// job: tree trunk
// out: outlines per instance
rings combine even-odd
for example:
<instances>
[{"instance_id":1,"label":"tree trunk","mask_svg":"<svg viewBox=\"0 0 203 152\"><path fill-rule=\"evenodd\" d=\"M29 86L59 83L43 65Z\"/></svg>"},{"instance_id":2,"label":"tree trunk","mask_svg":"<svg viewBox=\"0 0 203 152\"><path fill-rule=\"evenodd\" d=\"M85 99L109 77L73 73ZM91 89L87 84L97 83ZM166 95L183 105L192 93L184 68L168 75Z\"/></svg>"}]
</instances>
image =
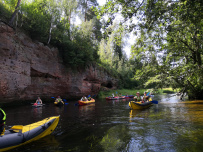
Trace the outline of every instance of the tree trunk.
<instances>
[{"instance_id":1,"label":"tree trunk","mask_svg":"<svg viewBox=\"0 0 203 152\"><path fill-rule=\"evenodd\" d=\"M18 7L20 6L21 0L18 0L17 7L16 5L15 10L11 17L10 22L9 20L9 25L13 25L13 23L15 19L16 15L18 11Z\"/></svg>"},{"instance_id":2,"label":"tree trunk","mask_svg":"<svg viewBox=\"0 0 203 152\"><path fill-rule=\"evenodd\" d=\"M197 37L199 36L197 36L199 32L199 31L198 29L195 33L194 42L195 40L196 48L196 56L198 67L201 67L202 63L201 58L201 54L200 51L201 53L200 44Z\"/></svg>"},{"instance_id":3,"label":"tree trunk","mask_svg":"<svg viewBox=\"0 0 203 152\"><path fill-rule=\"evenodd\" d=\"M87 13L86 15L87 11L87 0L86 0L85 9L85 23L87 19Z\"/></svg>"},{"instance_id":4,"label":"tree trunk","mask_svg":"<svg viewBox=\"0 0 203 152\"><path fill-rule=\"evenodd\" d=\"M49 32L49 36L47 44L49 44L51 39L52 26L52 20L51 23Z\"/></svg>"},{"instance_id":5,"label":"tree trunk","mask_svg":"<svg viewBox=\"0 0 203 152\"><path fill-rule=\"evenodd\" d=\"M70 11L69 18L69 27L71 23L71 8L70 10L69 13Z\"/></svg>"}]
</instances>

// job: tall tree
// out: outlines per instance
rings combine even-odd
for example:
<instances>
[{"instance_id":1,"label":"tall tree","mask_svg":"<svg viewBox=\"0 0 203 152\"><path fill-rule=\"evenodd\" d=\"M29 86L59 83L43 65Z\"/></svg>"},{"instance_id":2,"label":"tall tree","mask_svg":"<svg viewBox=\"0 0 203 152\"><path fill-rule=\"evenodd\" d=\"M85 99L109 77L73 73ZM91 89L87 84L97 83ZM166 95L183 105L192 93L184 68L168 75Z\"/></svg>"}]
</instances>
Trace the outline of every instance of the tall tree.
<instances>
[{"instance_id":1,"label":"tall tree","mask_svg":"<svg viewBox=\"0 0 203 152\"><path fill-rule=\"evenodd\" d=\"M17 4L15 8L15 11L13 13L9 22L10 25L13 25L13 23L19 10L19 5L20 7L21 0L18 0Z\"/></svg>"},{"instance_id":2,"label":"tall tree","mask_svg":"<svg viewBox=\"0 0 203 152\"><path fill-rule=\"evenodd\" d=\"M92 13L94 12L90 9L93 7L99 6L98 5L97 0L77 0L80 2L78 2L80 6L81 10L81 13L83 14L81 14L84 18L83 22L84 21L85 22L93 18L93 16L96 16Z\"/></svg>"}]
</instances>

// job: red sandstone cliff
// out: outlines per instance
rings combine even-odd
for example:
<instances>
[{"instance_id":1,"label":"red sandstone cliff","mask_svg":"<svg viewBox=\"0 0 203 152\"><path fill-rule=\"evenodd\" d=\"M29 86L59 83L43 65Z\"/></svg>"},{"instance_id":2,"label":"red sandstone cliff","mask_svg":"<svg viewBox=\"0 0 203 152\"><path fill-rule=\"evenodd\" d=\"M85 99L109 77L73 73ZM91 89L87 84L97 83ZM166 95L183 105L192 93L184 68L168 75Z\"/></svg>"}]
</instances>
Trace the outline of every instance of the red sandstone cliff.
<instances>
[{"instance_id":1,"label":"red sandstone cliff","mask_svg":"<svg viewBox=\"0 0 203 152\"><path fill-rule=\"evenodd\" d=\"M39 42L33 42L32 39L25 35L24 33L15 31L11 28L2 22L0 22L0 102L16 101L23 100L35 100L38 96L49 99L50 97L59 95L65 98L71 98L73 97L78 98L82 96L82 95L97 94L102 86L117 86L117 79L112 77L103 69L92 65L85 69L73 72L62 64L62 62L59 56L59 51L55 48L50 48L46 46Z\"/></svg>"}]
</instances>

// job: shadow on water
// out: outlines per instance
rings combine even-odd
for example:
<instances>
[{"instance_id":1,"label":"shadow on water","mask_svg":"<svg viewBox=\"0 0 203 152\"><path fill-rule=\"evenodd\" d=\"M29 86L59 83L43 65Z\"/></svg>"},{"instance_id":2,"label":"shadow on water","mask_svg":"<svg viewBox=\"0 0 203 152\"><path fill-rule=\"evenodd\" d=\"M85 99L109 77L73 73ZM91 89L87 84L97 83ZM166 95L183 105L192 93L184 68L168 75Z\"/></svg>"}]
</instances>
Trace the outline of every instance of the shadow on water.
<instances>
[{"instance_id":1,"label":"shadow on water","mask_svg":"<svg viewBox=\"0 0 203 152\"><path fill-rule=\"evenodd\" d=\"M155 95L154 100L159 100L159 104L144 110L131 110L128 105L129 100L117 100L109 101L102 99L96 99L96 103L83 106L74 106L78 101L70 101L69 104L61 107L57 107L52 104L38 108L33 108L29 105L21 105L23 106L5 108L7 115L7 125L26 125L43 119L50 116L60 115L60 120L58 125L53 134L39 140L15 149L11 151L19 151L23 152L32 151L47 151L51 152L66 151L86 152L87 151L97 152L110 151L136 152L143 151L169 151L173 152L180 151L191 151L200 152L203 148L203 101L180 101L178 97L170 95Z\"/></svg>"}]
</instances>

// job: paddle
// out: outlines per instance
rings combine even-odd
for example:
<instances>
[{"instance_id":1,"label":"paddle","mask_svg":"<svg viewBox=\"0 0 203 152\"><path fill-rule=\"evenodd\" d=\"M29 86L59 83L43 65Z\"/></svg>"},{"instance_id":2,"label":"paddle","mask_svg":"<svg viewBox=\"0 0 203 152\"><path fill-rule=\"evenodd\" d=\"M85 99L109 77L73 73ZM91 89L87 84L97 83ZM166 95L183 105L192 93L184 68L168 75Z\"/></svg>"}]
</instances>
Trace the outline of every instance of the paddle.
<instances>
[{"instance_id":1,"label":"paddle","mask_svg":"<svg viewBox=\"0 0 203 152\"><path fill-rule=\"evenodd\" d=\"M92 98L94 99L95 96L96 98L96 94L91 97Z\"/></svg>"},{"instance_id":2,"label":"paddle","mask_svg":"<svg viewBox=\"0 0 203 152\"><path fill-rule=\"evenodd\" d=\"M158 104L158 101L154 100L150 101L154 104Z\"/></svg>"},{"instance_id":3,"label":"paddle","mask_svg":"<svg viewBox=\"0 0 203 152\"><path fill-rule=\"evenodd\" d=\"M69 102L68 104L66 99L63 99L63 100L66 105L69 104Z\"/></svg>"},{"instance_id":4,"label":"paddle","mask_svg":"<svg viewBox=\"0 0 203 152\"><path fill-rule=\"evenodd\" d=\"M150 93L149 91L147 94L147 97Z\"/></svg>"}]
</instances>

